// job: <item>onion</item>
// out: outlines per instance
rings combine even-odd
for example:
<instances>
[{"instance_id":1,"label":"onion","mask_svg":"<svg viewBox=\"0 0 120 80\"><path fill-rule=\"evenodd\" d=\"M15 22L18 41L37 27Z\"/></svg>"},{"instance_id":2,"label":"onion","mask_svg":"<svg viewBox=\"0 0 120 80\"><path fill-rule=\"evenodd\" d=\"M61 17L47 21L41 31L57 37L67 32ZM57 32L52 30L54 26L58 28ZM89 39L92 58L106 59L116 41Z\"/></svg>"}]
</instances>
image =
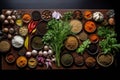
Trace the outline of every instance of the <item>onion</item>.
<instances>
[{"instance_id":1,"label":"onion","mask_svg":"<svg viewBox=\"0 0 120 80\"><path fill-rule=\"evenodd\" d=\"M31 52L26 52L26 57L30 57L31 56Z\"/></svg>"},{"instance_id":2,"label":"onion","mask_svg":"<svg viewBox=\"0 0 120 80\"><path fill-rule=\"evenodd\" d=\"M38 55L41 56L43 55L43 52L41 51L39 51Z\"/></svg>"},{"instance_id":3,"label":"onion","mask_svg":"<svg viewBox=\"0 0 120 80\"><path fill-rule=\"evenodd\" d=\"M53 53L53 52L50 48L48 51L49 56L50 55L54 54Z\"/></svg>"},{"instance_id":4,"label":"onion","mask_svg":"<svg viewBox=\"0 0 120 80\"><path fill-rule=\"evenodd\" d=\"M49 46L45 45L44 48L45 51L49 50Z\"/></svg>"},{"instance_id":5,"label":"onion","mask_svg":"<svg viewBox=\"0 0 120 80\"><path fill-rule=\"evenodd\" d=\"M47 51L43 51L43 56L47 57L46 56L48 55L48 52Z\"/></svg>"},{"instance_id":6,"label":"onion","mask_svg":"<svg viewBox=\"0 0 120 80\"><path fill-rule=\"evenodd\" d=\"M34 56L38 55L37 54L37 50L32 50L31 54Z\"/></svg>"}]
</instances>

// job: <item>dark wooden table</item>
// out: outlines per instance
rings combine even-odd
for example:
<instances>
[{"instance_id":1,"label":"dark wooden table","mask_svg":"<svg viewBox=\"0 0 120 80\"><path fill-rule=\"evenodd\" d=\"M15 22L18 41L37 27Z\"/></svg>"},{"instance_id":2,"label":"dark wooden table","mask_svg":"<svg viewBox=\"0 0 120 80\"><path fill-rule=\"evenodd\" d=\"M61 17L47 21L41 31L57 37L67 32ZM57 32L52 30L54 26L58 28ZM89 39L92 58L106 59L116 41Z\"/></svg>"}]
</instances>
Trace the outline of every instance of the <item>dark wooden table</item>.
<instances>
[{"instance_id":1,"label":"dark wooden table","mask_svg":"<svg viewBox=\"0 0 120 80\"><path fill-rule=\"evenodd\" d=\"M62 14L65 12L69 11L73 11L72 12L76 10L79 10L83 12L88 9L18 9L18 12L19 10L22 14L26 13L30 13L30 15L32 11L36 10L41 12L45 10L49 10L53 12L53 11L57 11L61 13ZM2 70L19 70L19 69L16 65L16 63L10 64L8 64L5 60L5 56L2 55ZM87 65L84 65L80 67L78 67L74 65L69 68L64 68L63 66L59 67L57 67L55 63L52 63L53 67L52 65L52 69L89 69L85 66ZM99 11L103 13L106 19L106 12L110 9L90 9L92 12ZM8 52L9 54L11 52L12 53L14 54L16 58L19 56L18 53L19 52L12 47L10 52ZM34 69L39 70L46 70L46 66L45 65L42 67L38 66ZM84 58L87 58L88 56L92 56L90 55L86 52L83 54ZM101 67L97 64L96 63L95 69L97 69ZM27 70L31 69L28 67L23 68L26 70ZM74 52L71 54L74 56L77 54ZM30 52L32 50L30 46L29 47ZM82 21L84 24L84 19ZM4 13L4 10L8 10L6 9L3 10ZM94 56L95 58L97 57L95 56ZM31 35L30 37L32 37Z\"/></svg>"}]
</instances>

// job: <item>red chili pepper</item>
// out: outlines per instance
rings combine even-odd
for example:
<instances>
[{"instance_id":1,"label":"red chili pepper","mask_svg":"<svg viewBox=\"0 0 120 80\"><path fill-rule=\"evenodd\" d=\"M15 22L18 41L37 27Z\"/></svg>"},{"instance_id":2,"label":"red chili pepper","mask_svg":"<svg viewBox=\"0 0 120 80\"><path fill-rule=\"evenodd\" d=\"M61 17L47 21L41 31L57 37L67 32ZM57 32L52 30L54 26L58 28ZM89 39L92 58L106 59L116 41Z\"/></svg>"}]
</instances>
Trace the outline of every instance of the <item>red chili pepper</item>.
<instances>
[{"instance_id":1,"label":"red chili pepper","mask_svg":"<svg viewBox=\"0 0 120 80\"><path fill-rule=\"evenodd\" d=\"M36 26L38 22L39 21L32 21L34 20L30 21L29 25L28 23L28 29L30 34L32 31L33 31Z\"/></svg>"}]
</instances>

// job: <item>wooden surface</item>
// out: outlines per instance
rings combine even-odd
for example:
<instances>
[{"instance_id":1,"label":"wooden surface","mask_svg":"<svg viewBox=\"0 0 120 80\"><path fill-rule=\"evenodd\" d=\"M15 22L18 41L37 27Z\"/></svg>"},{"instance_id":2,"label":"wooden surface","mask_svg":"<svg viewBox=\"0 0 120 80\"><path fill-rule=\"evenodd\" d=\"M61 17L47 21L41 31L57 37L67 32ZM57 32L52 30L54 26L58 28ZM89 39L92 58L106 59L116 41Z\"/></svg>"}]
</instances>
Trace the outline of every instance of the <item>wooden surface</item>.
<instances>
[{"instance_id":1,"label":"wooden surface","mask_svg":"<svg viewBox=\"0 0 120 80\"><path fill-rule=\"evenodd\" d=\"M2 56L2 70L19 70L19 69L16 65L16 63L10 64L6 63L5 58L5 56ZM85 64L83 66L79 67L78 67L73 64L74 65L69 68L64 68L63 66L59 67L57 67L55 63L52 63L52 69L88 69ZM84 11L88 9L47 9L49 10L53 12L53 11L57 11L61 13L62 14L65 12L70 11L79 10L83 12ZM20 12L25 13L30 13L35 10L37 10L41 12L44 10L48 10L46 9L19 9ZM15 56L17 60L18 55L19 57L18 52L20 50L16 50L12 47L10 52L7 53L13 53ZM97 11L101 11L103 14L107 12L105 11L108 11L108 9L92 9L90 10L94 12ZM42 67L38 66L34 69L37 70L46 70L46 66L45 65ZM86 51L83 55L85 59L89 56L90 56L92 55L89 55ZM101 67L97 64L96 63L95 69L97 69ZM28 70L31 69L26 66L26 67L22 69ZM77 53L74 52L71 53L74 57ZM31 51L31 47L29 45L29 51ZM83 18L82 22L84 23L85 21ZM104 15L105 17L106 19L106 14ZM94 57L96 58L96 56L92 56ZM32 37L31 35L30 37Z\"/></svg>"}]
</instances>

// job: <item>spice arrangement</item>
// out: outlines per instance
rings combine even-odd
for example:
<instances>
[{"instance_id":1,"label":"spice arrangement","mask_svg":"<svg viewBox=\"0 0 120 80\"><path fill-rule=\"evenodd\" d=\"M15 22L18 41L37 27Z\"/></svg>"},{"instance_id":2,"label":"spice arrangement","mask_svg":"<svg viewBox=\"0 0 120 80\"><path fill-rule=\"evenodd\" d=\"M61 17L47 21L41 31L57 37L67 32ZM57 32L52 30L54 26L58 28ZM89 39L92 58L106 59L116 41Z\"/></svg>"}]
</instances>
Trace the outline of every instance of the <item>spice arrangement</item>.
<instances>
[{"instance_id":1,"label":"spice arrangement","mask_svg":"<svg viewBox=\"0 0 120 80\"><path fill-rule=\"evenodd\" d=\"M117 35L115 31L115 21L114 14L115 16L114 10L110 9L59 9L61 10L53 9L20 9L16 10L4 9L0 15L0 21L2 24L2 28L0 31L0 52L2 55L2 69L16 70L23 69L27 70L34 69L39 70L46 69L84 69L93 68L95 69L103 67L105 68L109 67L113 65L114 66L115 55L118 51L119 53L120 45L117 41L116 37ZM14 68L10 67L14 65Z\"/></svg>"}]
</instances>

